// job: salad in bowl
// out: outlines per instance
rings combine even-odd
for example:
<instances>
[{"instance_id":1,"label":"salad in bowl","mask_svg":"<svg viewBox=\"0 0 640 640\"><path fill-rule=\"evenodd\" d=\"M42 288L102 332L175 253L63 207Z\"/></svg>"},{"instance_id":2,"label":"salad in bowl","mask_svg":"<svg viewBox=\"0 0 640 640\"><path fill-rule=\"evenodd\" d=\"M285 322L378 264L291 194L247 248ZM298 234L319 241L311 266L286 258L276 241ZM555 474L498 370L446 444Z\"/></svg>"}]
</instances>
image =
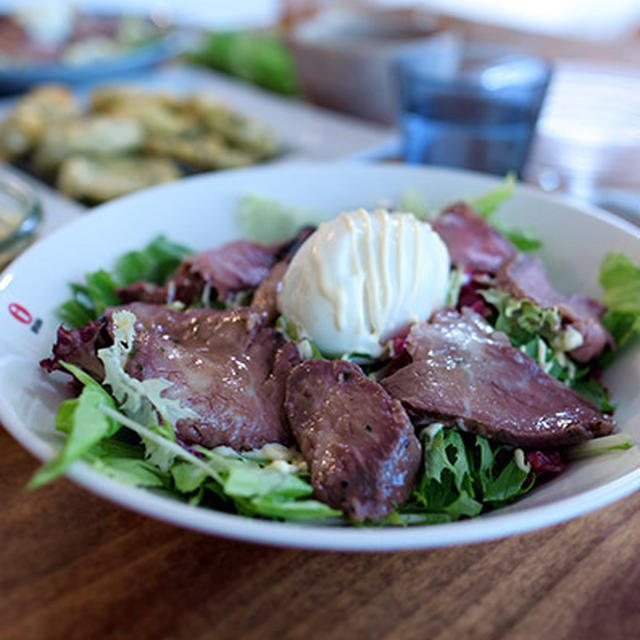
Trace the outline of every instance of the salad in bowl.
<instances>
[{"instance_id":1,"label":"salad in bowl","mask_svg":"<svg viewBox=\"0 0 640 640\"><path fill-rule=\"evenodd\" d=\"M640 332L640 266L625 252L608 251L600 267L601 300L554 285L536 252L541 243L533 231L504 225L497 210L515 191L510 179L487 193L466 198L462 194L432 211L414 190L380 206L364 201L329 214L253 196L242 197L235 221L244 237L217 243L214 228L208 248L196 250L162 233L71 283L71 298L57 308L61 322L50 353L39 362L46 375L67 376L72 392L58 407L54 426L63 437L61 450L35 474L30 486L37 487L66 472L78 459L105 476L190 505L250 517L334 527L443 525L504 507L561 474L575 459L633 447L633 437L616 430L616 410L602 375L620 352L628 352Z\"/></svg>"}]
</instances>

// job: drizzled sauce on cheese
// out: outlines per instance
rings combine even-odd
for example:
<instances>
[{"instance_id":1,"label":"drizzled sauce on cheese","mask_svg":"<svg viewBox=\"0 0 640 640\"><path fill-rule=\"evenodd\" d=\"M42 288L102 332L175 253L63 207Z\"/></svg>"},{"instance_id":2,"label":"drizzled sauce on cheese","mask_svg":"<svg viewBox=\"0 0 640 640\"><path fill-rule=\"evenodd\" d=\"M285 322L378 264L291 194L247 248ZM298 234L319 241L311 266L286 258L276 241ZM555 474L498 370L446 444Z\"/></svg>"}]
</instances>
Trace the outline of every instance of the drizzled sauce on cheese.
<instances>
[{"instance_id":1,"label":"drizzled sauce on cheese","mask_svg":"<svg viewBox=\"0 0 640 640\"><path fill-rule=\"evenodd\" d=\"M331 355L356 350L376 356L382 352L382 341L408 324L426 319L443 304L448 283L449 257L445 245L429 225L406 213L393 213L380 209L372 213L361 210L342 214L337 218L321 225L296 254L285 276L279 298L280 311L299 325L318 345L322 351Z\"/></svg>"}]
</instances>

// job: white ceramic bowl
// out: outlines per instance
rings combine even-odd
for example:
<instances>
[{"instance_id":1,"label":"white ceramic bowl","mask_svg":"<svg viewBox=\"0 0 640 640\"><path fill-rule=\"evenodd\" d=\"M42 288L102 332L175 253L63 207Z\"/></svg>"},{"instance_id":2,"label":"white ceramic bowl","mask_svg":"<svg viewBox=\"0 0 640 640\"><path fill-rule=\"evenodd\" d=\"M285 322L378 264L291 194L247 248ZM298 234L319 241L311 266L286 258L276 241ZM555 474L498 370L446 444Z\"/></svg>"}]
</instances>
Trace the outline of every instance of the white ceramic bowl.
<instances>
[{"instance_id":1,"label":"white ceramic bowl","mask_svg":"<svg viewBox=\"0 0 640 640\"><path fill-rule=\"evenodd\" d=\"M53 428L55 409L65 394L65 385L40 372L38 361L50 353L58 323L53 309L68 296L67 283L82 277L85 272L110 265L124 251L139 248L160 232L197 250L218 246L240 235L233 218L239 196L251 192L335 215L342 210L373 206L382 200L396 200L409 188L419 190L433 207L484 192L497 184L494 178L459 171L416 167L349 164L324 165L285 165L198 176L132 195L102 206L34 245L0 276L0 420L16 439L41 460L51 457L58 442ZM435 547L475 542L511 535L560 522L619 499L640 487L640 452L635 448L573 463L566 472L508 508L474 519L447 524L402 528L359 528L311 526L255 520L194 507L117 483L76 462L67 473L73 481L114 502L165 521L209 533L262 543L331 550L393 550ZM511 223L535 227L544 241L543 257L558 288L600 296L597 278L600 261L608 251L622 251L637 259L640 255L640 229L604 212L551 197L522 186L503 208L503 217ZM607 373L606 381L619 405L617 416L619 428L640 440L640 348L625 353Z\"/></svg>"}]
</instances>

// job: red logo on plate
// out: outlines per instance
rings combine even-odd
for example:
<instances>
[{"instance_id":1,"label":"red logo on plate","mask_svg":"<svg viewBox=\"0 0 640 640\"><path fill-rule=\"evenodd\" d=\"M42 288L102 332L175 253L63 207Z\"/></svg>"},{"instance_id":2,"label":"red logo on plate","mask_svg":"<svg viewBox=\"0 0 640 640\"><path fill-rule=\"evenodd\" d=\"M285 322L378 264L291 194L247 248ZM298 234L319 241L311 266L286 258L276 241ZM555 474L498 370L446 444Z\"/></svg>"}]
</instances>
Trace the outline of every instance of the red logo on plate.
<instances>
[{"instance_id":1,"label":"red logo on plate","mask_svg":"<svg viewBox=\"0 0 640 640\"><path fill-rule=\"evenodd\" d=\"M32 320L32 315L26 308L21 305L17 303L11 303L8 307L9 313L17 320L22 323L27 324L31 324Z\"/></svg>"}]
</instances>

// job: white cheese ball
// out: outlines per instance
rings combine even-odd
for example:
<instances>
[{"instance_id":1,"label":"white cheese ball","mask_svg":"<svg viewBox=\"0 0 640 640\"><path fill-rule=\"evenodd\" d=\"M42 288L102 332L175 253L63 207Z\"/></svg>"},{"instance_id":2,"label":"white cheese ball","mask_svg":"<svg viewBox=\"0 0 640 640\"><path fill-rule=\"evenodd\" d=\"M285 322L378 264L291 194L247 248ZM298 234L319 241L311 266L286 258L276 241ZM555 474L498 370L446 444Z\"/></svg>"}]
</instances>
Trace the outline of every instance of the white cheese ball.
<instances>
[{"instance_id":1,"label":"white cheese ball","mask_svg":"<svg viewBox=\"0 0 640 640\"><path fill-rule=\"evenodd\" d=\"M393 213L380 209L372 213L360 209L340 216L321 225L305 242L295 255L285 274L278 298L279 311L298 325L317 345L322 352L329 355L357 352L376 357L382 354L386 340L400 330L415 322L427 320L433 312L444 305L449 281L450 260L446 245L428 223L419 221L411 213Z\"/></svg>"}]
</instances>

